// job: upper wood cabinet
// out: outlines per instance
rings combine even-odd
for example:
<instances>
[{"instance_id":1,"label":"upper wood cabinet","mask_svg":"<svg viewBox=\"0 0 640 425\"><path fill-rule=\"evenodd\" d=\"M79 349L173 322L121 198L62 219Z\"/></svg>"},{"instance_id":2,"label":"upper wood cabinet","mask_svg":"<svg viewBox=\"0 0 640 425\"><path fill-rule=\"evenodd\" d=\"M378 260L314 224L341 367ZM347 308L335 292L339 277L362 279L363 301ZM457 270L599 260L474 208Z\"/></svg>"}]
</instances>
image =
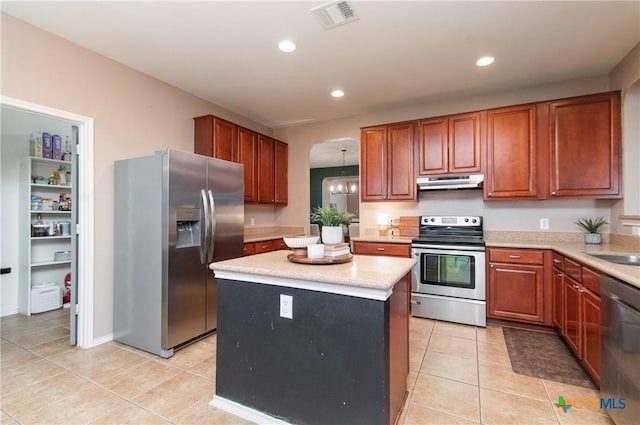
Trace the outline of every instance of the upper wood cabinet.
<instances>
[{"instance_id":1,"label":"upper wood cabinet","mask_svg":"<svg viewBox=\"0 0 640 425\"><path fill-rule=\"evenodd\" d=\"M238 126L230 122L221 119L212 115L207 115L200 117L194 118L194 152L200 154L220 159L231 161L237 161L237 150L236 152Z\"/></svg>"},{"instance_id":2,"label":"upper wood cabinet","mask_svg":"<svg viewBox=\"0 0 640 425\"><path fill-rule=\"evenodd\" d=\"M361 201L412 200L416 200L416 184L414 174L414 144L415 124L413 122L364 128L361 131Z\"/></svg>"},{"instance_id":3,"label":"upper wood cabinet","mask_svg":"<svg viewBox=\"0 0 640 425\"><path fill-rule=\"evenodd\" d=\"M258 156L257 152L258 134L250 130L240 127L238 131L238 162L244 165L244 198L245 202L257 202L258 197L257 192L258 188L257 169L257 164Z\"/></svg>"},{"instance_id":4,"label":"upper wood cabinet","mask_svg":"<svg viewBox=\"0 0 640 425\"><path fill-rule=\"evenodd\" d=\"M277 204L288 204L288 144L279 141L275 141L274 150L274 202Z\"/></svg>"},{"instance_id":5,"label":"upper wood cabinet","mask_svg":"<svg viewBox=\"0 0 640 425\"><path fill-rule=\"evenodd\" d=\"M494 109L486 112L486 162L484 192L485 199L516 198L538 198L544 196L544 192L539 191L538 172L538 152L536 132L536 104L524 105Z\"/></svg>"},{"instance_id":6,"label":"upper wood cabinet","mask_svg":"<svg viewBox=\"0 0 640 425\"><path fill-rule=\"evenodd\" d=\"M260 203L274 203L275 199L274 178L274 163L275 141L268 137L259 134L258 139L258 197L257 201Z\"/></svg>"},{"instance_id":7,"label":"upper wood cabinet","mask_svg":"<svg viewBox=\"0 0 640 425\"><path fill-rule=\"evenodd\" d=\"M244 202L250 202L288 204L288 145L284 143L211 115L194 118L194 153L244 164Z\"/></svg>"},{"instance_id":8,"label":"upper wood cabinet","mask_svg":"<svg viewBox=\"0 0 640 425\"><path fill-rule=\"evenodd\" d=\"M418 175L426 175L456 173L481 172L480 114L479 112L469 113L421 120L418 123L419 133L418 140L419 148Z\"/></svg>"},{"instance_id":9,"label":"upper wood cabinet","mask_svg":"<svg viewBox=\"0 0 640 425\"><path fill-rule=\"evenodd\" d=\"M601 198L619 198L621 194L621 132L620 91L601 94L571 98L544 103L545 111L548 115L549 125L548 136L550 142L551 153L550 194L555 197L591 196Z\"/></svg>"}]
</instances>

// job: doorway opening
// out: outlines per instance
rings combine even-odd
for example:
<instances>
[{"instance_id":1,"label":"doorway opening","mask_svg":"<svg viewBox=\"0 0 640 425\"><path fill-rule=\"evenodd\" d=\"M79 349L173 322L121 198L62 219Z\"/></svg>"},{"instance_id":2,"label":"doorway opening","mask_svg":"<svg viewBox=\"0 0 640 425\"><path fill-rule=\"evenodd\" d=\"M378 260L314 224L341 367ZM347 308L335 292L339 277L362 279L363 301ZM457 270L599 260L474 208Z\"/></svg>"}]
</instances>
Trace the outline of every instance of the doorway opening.
<instances>
[{"instance_id":1,"label":"doorway opening","mask_svg":"<svg viewBox=\"0 0 640 425\"><path fill-rule=\"evenodd\" d=\"M74 259L70 260L73 270L71 286L72 300L70 300L70 344L85 348L93 346L94 249L93 244L94 223L93 168L93 119L88 117L4 96L0 100L2 111L2 121L3 139L0 159L5 153L17 155L5 140L5 130L11 134L10 126L18 124L14 121L35 122L40 121L51 125L69 129L74 152L70 162L62 161L61 165L71 164L74 176L72 185L74 193L72 218L74 231L67 237L73 247ZM3 274L3 296L2 315L10 314L12 310L18 311L18 290L25 290L21 285L29 285L24 276L28 274L24 266L18 268L18 258L5 255L11 251L10 242L14 247L19 245L19 237L29 238L29 234L23 235L13 231L14 242L5 239L6 218L10 215L17 217L15 221L20 221L19 213L31 214L29 206L8 205L3 198L3 207L0 213L3 229L3 239L0 250L3 260L3 268L7 267L6 261L11 259L16 274L9 279L9 274ZM5 171L11 171L3 169L2 196L5 197L6 189L13 187L15 199L21 179L19 171L5 179ZM28 138L24 142L28 147L29 143ZM26 287L26 294L30 292L30 288ZM27 155L23 155L28 165ZM13 301L15 306L7 304Z\"/></svg>"}]
</instances>

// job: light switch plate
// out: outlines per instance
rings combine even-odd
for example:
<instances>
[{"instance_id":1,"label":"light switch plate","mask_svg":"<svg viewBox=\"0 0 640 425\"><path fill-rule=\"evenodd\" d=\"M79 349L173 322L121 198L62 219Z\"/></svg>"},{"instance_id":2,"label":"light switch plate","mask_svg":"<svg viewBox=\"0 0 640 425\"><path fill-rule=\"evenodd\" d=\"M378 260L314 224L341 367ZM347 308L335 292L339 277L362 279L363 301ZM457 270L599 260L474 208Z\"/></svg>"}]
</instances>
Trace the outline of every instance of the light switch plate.
<instances>
[{"instance_id":1,"label":"light switch plate","mask_svg":"<svg viewBox=\"0 0 640 425\"><path fill-rule=\"evenodd\" d=\"M293 317L292 311L293 297L289 295L280 294L280 316L284 318L292 319Z\"/></svg>"}]
</instances>

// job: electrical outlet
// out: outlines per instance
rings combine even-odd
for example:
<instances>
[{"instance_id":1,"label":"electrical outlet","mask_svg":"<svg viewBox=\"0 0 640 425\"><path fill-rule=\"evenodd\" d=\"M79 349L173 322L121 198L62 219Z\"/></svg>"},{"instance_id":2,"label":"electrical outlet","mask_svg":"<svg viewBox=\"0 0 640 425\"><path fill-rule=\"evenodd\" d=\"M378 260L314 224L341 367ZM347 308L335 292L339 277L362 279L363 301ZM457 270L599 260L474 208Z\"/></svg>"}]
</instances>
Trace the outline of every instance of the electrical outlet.
<instances>
[{"instance_id":1,"label":"electrical outlet","mask_svg":"<svg viewBox=\"0 0 640 425\"><path fill-rule=\"evenodd\" d=\"M284 318L292 319L292 311L293 297L289 295L280 294L280 316Z\"/></svg>"},{"instance_id":2,"label":"electrical outlet","mask_svg":"<svg viewBox=\"0 0 640 425\"><path fill-rule=\"evenodd\" d=\"M255 225L255 220L252 216L250 219L250 224L251 226Z\"/></svg>"},{"instance_id":3,"label":"electrical outlet","mask_svg":"<svg viewBox=\"0 0 640 425\"><path fill-rule=\"evenodd\" d=\"M549 219L547 218L541 218L540 221L539 228L542 230L548 230L549 228Z\"/></svg>"}]
</instances>

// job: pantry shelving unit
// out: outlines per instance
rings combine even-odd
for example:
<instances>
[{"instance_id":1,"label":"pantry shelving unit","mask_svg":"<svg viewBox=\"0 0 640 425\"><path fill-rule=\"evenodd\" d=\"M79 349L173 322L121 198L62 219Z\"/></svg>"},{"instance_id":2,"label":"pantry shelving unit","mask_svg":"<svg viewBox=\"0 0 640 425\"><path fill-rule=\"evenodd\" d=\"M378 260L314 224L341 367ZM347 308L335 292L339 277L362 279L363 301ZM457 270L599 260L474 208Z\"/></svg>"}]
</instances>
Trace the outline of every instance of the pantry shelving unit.
<instances>
[{"instance_id":1,"label":"pantry shelving unit","mask_svg":"<svg viewBox=\"0 0 640 425\"><path fill-rule=\"evenodd\" d=\"M55 260L54 256L56 252L72 250L72 210L43 209L59 200L62 192L64 198L72 195L71 179L67 180L70 184L54 184L34 183L34 176L41 176L47 179L62 166L68 172L73 173L71 162L51 159L31 157L23 157L20 167L20 210L24 211L20 224L21 243L20 261L21 275L26 277L19 283L18 294L18 312L25 315L31 315L34 311L31 289L45 283L54 282L59 286L61 297L64 292L64 276L71 271L71 259ZM44 236L35 236L32 229L38 218L40 214L43 224L54 223L54 230L58 222L69 222L68 230L61 234L60 230L52 235ZM32 203L32 195L41 197L52 202L44 202L40 208L34 209Z\"/></svg>"}]
</instances>

